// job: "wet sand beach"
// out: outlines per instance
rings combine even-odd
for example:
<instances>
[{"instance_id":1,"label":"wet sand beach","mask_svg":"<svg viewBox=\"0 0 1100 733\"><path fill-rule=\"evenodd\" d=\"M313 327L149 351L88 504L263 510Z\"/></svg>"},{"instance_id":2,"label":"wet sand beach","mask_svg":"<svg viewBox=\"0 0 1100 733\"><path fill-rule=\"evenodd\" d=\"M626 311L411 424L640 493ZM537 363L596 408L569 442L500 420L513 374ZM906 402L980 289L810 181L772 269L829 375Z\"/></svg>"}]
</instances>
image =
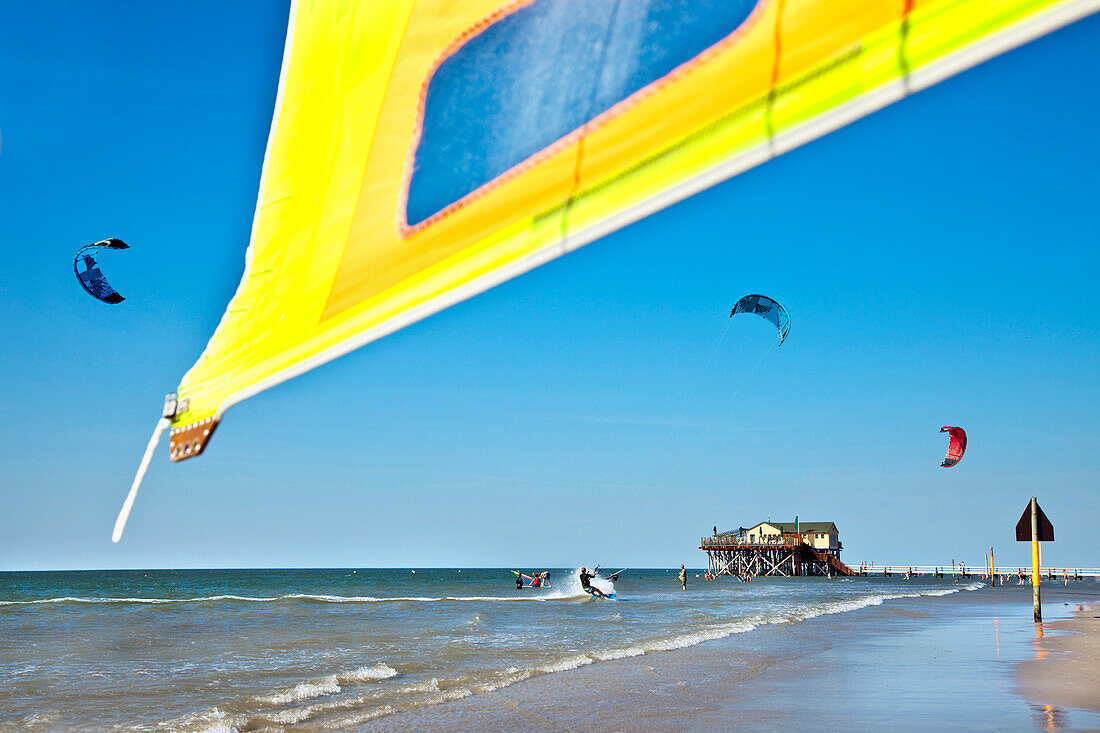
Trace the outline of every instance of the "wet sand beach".
<instances>
[{"instance_id":1,"label":"wet sand beach","mask_svg":"<svg viewBox=\"0 0 1100 733\"><path fill-rule=\"evenodd\" d=\"M360 728L364 731L433 730L630 730L697 731L752 730L812 726L822 730L1029 730L1062 731L1100 729L1100 716L1095 709L1097 664L1096 620L1069 617L1075 605L1095 597L1095 588L1048 589L1044 606L1049 622L1038 629L1031 621L1030 588L1011 586L941 597L896 599L852 612L766 628L689 648L637 658L609 661L560 674L535 678L499 691L382 718ZM1016 677L1017 667L1026 679L1045 679L1021 694ZM1068 687L1064 681L1079 674L1081 683ZM1056 635L1060 629L1081 630L1076 634Z\"/></svg>"},{"instance_id":2,"label":"wet sand beach","mask_svg":"<svg viewBox=\"0 0 1100 733\"><path fill-rule=\"evenodd\" d=\"M1035 658L1020 662L1018 672L1019 692L1037 704L1059 707L1073 707L1100 711L1100 605L1079 605L1071 618L1042 624L1043 635L1034 640Z\"/></svg>"}]
</instances>

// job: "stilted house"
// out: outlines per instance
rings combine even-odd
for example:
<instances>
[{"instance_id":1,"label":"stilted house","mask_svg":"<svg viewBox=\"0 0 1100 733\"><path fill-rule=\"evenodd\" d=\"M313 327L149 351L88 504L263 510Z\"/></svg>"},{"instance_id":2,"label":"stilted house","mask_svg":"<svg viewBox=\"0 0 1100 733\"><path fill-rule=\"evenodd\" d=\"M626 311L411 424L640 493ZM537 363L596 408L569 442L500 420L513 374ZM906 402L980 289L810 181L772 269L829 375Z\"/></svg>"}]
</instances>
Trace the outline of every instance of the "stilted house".
<instances>
[{"instance_id":1,"label":"stilted house","mask_svg":"<svg viewBox=\"0 0 1100 733\"><path fill-rule=\"evenodd\" d=\"M829 551L839 556L842 546L839 540L839 534L835 524L831 522L796 522L762 522L744 531L751 542L755 538L761 542L772 541L779 541L799 537L807 544L816 549Z\"/></svg>"},{"instance_id":2,"label":"stilted house","mask_svg":"<svg viewBox=\"0 0 1100 733\"><path fill-rule=\"evenodd\" d=\"M741 527L734 531L716 532L711 536L702 538L700 548L708 554L708 565L711 575L760 576L809 576L856 575L853 570L840 561L842 546L836 525L831 522L800 522L796 519L792 522L774 522L769 520L747 528Z\"/></svg>"}]
</instances>

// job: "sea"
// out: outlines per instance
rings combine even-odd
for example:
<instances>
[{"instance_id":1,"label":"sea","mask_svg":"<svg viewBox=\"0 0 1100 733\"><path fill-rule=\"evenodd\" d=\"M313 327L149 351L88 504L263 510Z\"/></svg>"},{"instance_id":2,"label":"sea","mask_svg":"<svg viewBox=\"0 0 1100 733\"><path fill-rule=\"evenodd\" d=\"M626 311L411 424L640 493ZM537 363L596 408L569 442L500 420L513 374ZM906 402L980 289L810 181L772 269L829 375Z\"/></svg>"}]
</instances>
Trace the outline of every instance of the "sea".
<instances>
[{"instance_id":1,"label":"sea","mask_svg":"<svg viewBox=\"0 0 1100 733\"><path fill-rule=\"evenodd\" d=\"M598 584L615 599L593 599L581 590L576 569L550 569L550 588L516 590L512 569L414 569L170 570L0 573L0 731L351 731L388 716L488 694L526 680L699 645L718 639L733 640L740 665L750 667L762 647L752 641L761 630L849 612L892 601L969 593L984 587L980 580L941 578L772 578L743 583L727 577L709 583L690 570L687 591L681 590L675 569L626 569L614 583L604 577Z\"/></svg>"}]
</instances>

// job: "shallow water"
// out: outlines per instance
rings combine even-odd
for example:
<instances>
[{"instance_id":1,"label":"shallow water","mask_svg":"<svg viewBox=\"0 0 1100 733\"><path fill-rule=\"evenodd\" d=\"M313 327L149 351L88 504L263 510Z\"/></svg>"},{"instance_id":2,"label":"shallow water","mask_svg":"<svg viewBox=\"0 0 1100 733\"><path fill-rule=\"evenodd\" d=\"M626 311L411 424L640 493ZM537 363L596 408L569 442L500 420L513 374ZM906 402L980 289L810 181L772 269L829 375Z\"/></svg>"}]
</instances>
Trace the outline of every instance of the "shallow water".
<instances>
[{"instance_id":1,"label":"shallow water","mask_svg":"<svg viewBox=\"0 0 1100 733\"><path fill-rule=\"evenodd\" d=\"M551 570L551 589L517 591L509 570L464 569L346 570L127 571L64 573L0 573L0 730L323 730L347 728L389 714L488 692L532 677L744 634L747 642L753 630L873 606L891 598L936 596L980 588L981 582L873 578L817 579L767 579L746 583L689 578L689 592L681 592L674 570L627 571L615 586L616 600L593 600L583 594L571 570ZM746 642L739 663L751 669L758 650Z\"/></svg>"}]
</instances>

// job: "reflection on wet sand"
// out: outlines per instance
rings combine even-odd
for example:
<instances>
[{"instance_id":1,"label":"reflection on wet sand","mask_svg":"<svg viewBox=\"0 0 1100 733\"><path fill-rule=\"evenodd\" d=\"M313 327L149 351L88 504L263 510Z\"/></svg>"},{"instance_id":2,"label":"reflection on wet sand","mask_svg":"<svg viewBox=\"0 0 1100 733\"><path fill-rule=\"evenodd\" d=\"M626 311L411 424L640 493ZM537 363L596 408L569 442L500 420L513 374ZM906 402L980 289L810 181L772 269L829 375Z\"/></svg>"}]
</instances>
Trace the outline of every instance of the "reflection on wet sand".
<instances>
[{"instance_id":1,"label":"reflection on wet sand","mask_svg":"<svg viewBox=\"0 0 1100 733\"><path fill-rule=\"evenodd\" d=\"M1065 716L1061 709L1049 704L1042 705L1032 704L1033 717L1040 725L1041 730L1053 732L1062 730ZM1045 636L1043 623L1034 623L1035 637L1032 641L1035 651L1035 660L1045 660L1048 652L1043 643Z\"/></svg>"},{"instance_id":2,"label":"reflection on wet sand","mask_svg":"<svg viewBox=\"0 0 1100 733\"><path fill-rule=\"evenodd\" d=\"M999 617L993 617L994 635L994 642L996 658L999 660L1001 659L1000 632L1000 628Z\"/></svg>"},{"instance_id":3,"label":"reflection on wet sand","mask_svg":"<svg viewBox=\"0 0 1100 733\"><path fill-rule=\"evenodd\" d=\"M1033 717L1039 725L1040 730L1053 733L1053 732L1065 730L1068 723L1066 712L1062 709L1050 704L1042 705L1032 704Z\"/></svg>"}]
</instances>

